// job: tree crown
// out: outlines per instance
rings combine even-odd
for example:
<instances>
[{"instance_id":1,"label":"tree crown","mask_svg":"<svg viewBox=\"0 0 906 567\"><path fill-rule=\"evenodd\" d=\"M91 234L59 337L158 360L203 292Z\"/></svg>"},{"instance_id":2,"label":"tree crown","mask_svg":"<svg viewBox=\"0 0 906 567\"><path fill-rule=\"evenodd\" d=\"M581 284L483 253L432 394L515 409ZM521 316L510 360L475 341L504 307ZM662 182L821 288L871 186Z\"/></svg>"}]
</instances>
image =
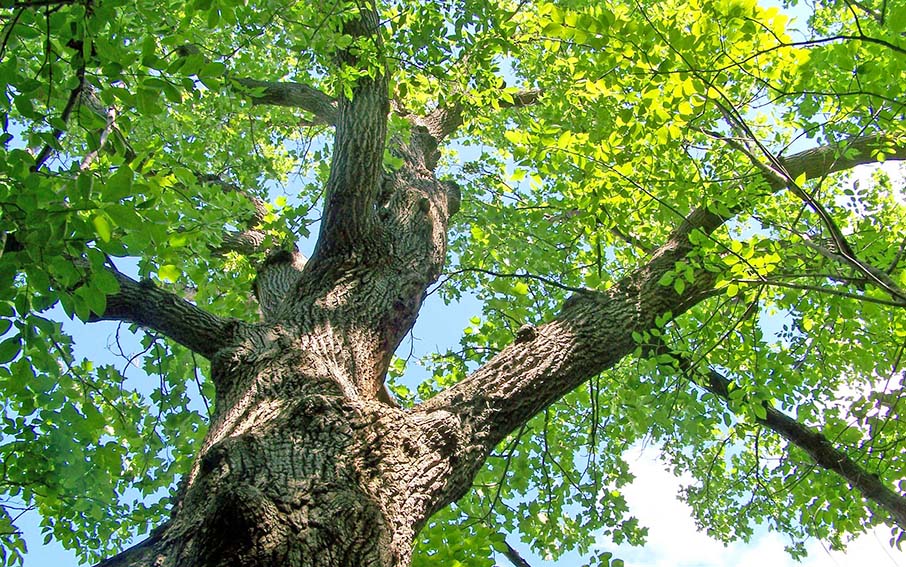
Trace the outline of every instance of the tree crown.
<instances>
[{"instance_id":1,"label":"tree crown","mask_svg":"<svg viewBox=\"0 0 906 567\"><path fill-rule=\"evenodd\" d=\"M901 182L885 167L854 176L853 167L906 158L903 102L906 71L906 1L873 0L764 7L751 0L658 2L502 1L327 3L220 1L21 0L2 4L3 145L0 151L0 386L2 403L0 565L17 563L25 547L14 522L21 507L37 510L48 533L87 560L100 559L166 518L168 493L187 472L208 425L201 399L214 400L207 359L230 324L279 318L282 296L270 305L255 288L274 255L319 229L311 270L344 254L377 254L384 179L398 171L435 171L451 189L448 262L435 290L447 301L474 294L483 305L455 347L421 358L430 376L416 384L406 376L414 360L396 357L380 373L405 408L438 398L537 329L618 288L663 295L661 312L627 313L623 322L631 354L587 378L513 431L500 424L500 439L469 494L427 523L415 561L491 565L490 549L506 550L501 534L519 532L544 556L588 549L599 535L640 544L645 538L619 491L631 478L622 453L636 442L657 442L673 469L696 479L684 493L702 527L724 541L749 537L758 521L789 534L794 555L811 536L841 547L849 537L895 518L868 493L853 497L853 479L820 463L824 445L860 465L853 475L872 476L904 492L903 354L906 342L906 203ZM109 318L152 329L134 361L161 381L151 392L127 380L125 367L78 358L61 315L89 322ZM207 323L208 335L174 332L130 302L138 297L172 304ZM785 416L810 429L793 431ZM903 540L902 522L891 541Z\"/></svg>"}]
</instances>

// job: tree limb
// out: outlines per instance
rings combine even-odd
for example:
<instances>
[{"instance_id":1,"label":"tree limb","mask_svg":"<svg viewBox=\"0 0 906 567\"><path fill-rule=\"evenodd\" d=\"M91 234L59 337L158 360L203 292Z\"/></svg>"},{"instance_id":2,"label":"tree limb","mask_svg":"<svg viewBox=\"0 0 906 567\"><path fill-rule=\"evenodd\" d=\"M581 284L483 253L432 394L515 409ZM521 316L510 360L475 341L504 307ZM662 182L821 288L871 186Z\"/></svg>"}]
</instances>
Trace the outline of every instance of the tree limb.
<instances>
[{"instance_id":1,"label":"tree limb","mask_svg":"<svg viewBox=\"0 0 906 567\"><path fill-rule=\"evenodd\" d=\"M85 88L85 69L84 64L75 71L79 82L71 91L61 114L60 119L65 125L68 125L68 121L71 114L80 98L82 93ZM43 148L36 157L32 169L37 172L45 163L53 151L53 147L48 143ZM58 142L63 134L64 130L58 127L53 130L53 136Z\"/></svg>"},{"instance_id":2,"label":"tree limb","mask_svg":"<svg viewBox=\"0 0 906 567\"><path fill-rule=\"evenodd\" d=\"M87 170L92 165L106 145L109 135L116 130L116 108L112 106L105 111L106 124L100 135L99 140L98 147L87 154L82 160L79 167L81 171Z\"/></svg>"},{"instance_id":3,"label":"tree limb","mask_svg":"<svg viewBox=\"0 0 906 567\"><path fill-rule=\"evenodd\" d=\"M510 545L508 541L504 540L504 544L506 547L506 551L503 552L503 555L511 562L514 567L531 567L531 565L519 554L517 550Z\"/></svg>"},{"instance_id":4,"label":"tree limb","mask_svg":"<svg viewBox=\"0 0 906 567\"><path fill-rule=\"evenodd\" d=\"M892 490L875 474L869 472L843 452L835 447L827 437L778 410L767 402L761 402L766 413L764 418L755 418L756 422L780 435L784 439L806 452L818 466L841 476L853 487L860 491L864 497L886 510L897 524L906 529L906 498ZM731 380L711 367L705 372L697 372L692 362L686 357L668 347L661 337L653 337L652 353L656 355L665 354L672 358L681 374L694 385L701 387L720 398L723 402L728 403L733 385ZM703 379L695 380L697 374Z\"/></svg>"},{"instance_id":5,"label":"tree limb","mask_svg":"<svg viewBox=\"0 0 906 567\"><path fill-rule=\"evenodd\" d=\"M121 288L118 292L107 297L106 308L102 314L92 314L89 321L114 320L134 323L161 333L193 351L209 359L219 350L229 344L236 336L237 330L245 324L237 320L218 317L156 286L150 281L138 282L116 270L112 270Z\"/></svg>"},{"instance_id":6,"label":"tree limb","mask_svg":"<svg viewBox=\"0 0 906 567\"><path fill-rule=\"evenodd\" d=\"M335 249L348 250L365 245L371 240L375 222L375 206L382 179L384 151L389 111L388 77L383 60L384 56L379 31L380 21L374 2L360 4L358 17L344 23L344 34L373 44L374 53L364 55L362 60L350 50L341 51L338 55L341 64L350 67L358 76L351 87L351 97L341 96L339 100L330 172L325 187L325 208L317 245L311 259L316 264L322 257L330 257ZM378 59L382 68L374 61L367 61L369 57Z\"/></svg>"},{"instance_id":7,"label":"tree limb","mask_svg":"<svg viewBox=\"0 0 906 567\"><path fill-rule=\"evenodd\" d=\"M415 122L426 127L428 131L438 144L454 133L463 123L465 106L461 98L457 98L452 104L440 107L423 117L416 118ZM532 89L513 93L511 97L501 98L498 102L499 108L518 108L535 104L542 97L543 91L536 89Z\"/></svg>"},{"instance_id":8,"label":"tree limb","mask_svg":"<svg viewBox=\"0 0 906 567\"><path fill-rule=\"evenodd\" d=\"M290 251L281 249L271 253L257 270L257 274L254 284L254 292L260 308L261 314L265 321L270 320L279 313L279 309L298 281L307 260L299 251Z\"/></svg>"},{"instance_id":9,"label":"tree limb","mask_svg":"<svg viewBox=\"0 0 906 567\"><path fill-rule=\"evenodd\" d=\"M708 235L727 220L705 207L692 212L654 253L650 261L619 281L608 290L577 293L567 299L559 316L550 322L519 333L515 341L467 378L420 405L426 411L450 410L460 416L464 427L481 450L463 455L462 466L476 470L491 448L537 413L591 377L610 368L638 347L631 335L654 328L656 320L668 313L674 319L712 293L717 275L704 269L697 270L694 281L680 294L657 283L694 249L688 237L695 230ZM854 138L838 146L805 151L785 159L784 167L794 179L804 173L807 178L820 177L836 171L874 161L873 151L884 136ZM844 156L839 153L840 146L851 148Z\"/></svg>"},{"instance_id":10,"label":"tree limb","mask_svg":"<svg viewBox=\"0 0 906 567\"><path fill-rule=\"evenodd\" d=\"M332 125L336 124L338 114L337 101L328 95L313 87L301 83L265 81L246 78L237 78L232 81L251 92L246 93L254 105L270 105L299 108L313 114L318 123Z\"/></svg>"},{"instance_id":11,"label":"tree limb","mask_svg":"<svg viewBox=\"0 0 906 567\"><path fill-rule=\"evenodd\" d=\"M838 262L853 268L868 280L900 302L906 301L906 293L885 273L860 259L852 249L843 233L823 204L805 191L796 181L797 177L804 174L807 179L821 178L834 172L877 161L877 154L892 151L890 159L899 160L906 159L906 147L897 139L885 135L861 136L848 139L839 144L807 150L785 159L775 156L756 140L748 127L740 121L735 120L764 155L769 163L764 163L745 145L738 140L726 137L718 133L708 132L708 134L724 141L729 145L742 152L761 173L766 182L775 190L788 189L818 215L828 232L837 251L832 258L818 246L806 241L807 245L811 246L824 255ZM734 120L726 111L729 120Z\"/></svg>"},{"instance_id":12,"label":"tree limb","mask_svg":"<svg viewBox=\"0 0 906 567\"><path fill-rule=\"evenodd\" d=\"M270 105L299 108L313 114L319 123L335 125L338 113L337 102L334 98L315 88L305 84L294 82L272 81L260 80L244 77L235 77L227 75L233 85L237 85L239 93L250 98L255 105ZM201 56L206 62L210 61L196 44L183 44L175 52L182 57L193 55Z\"/></svg>"},{"instance_id":13,"label":"tree limb","mask_svg":"<svg viewBox=\"0 0 906 567\"><path fill-rule=\"evenodd\" d=\"M764 404L766 415L764 419L756 418L757 422L777 433L789 442L806 452L820 467L838 474L865 497L886 510L900 527L906 529L906 498L890 489L877 475L867 471L842 451L838 449L823 435L768 405ZM707 390L727 401L731 381L716 371L709 368Z\"/></svg>"}]
</instances>

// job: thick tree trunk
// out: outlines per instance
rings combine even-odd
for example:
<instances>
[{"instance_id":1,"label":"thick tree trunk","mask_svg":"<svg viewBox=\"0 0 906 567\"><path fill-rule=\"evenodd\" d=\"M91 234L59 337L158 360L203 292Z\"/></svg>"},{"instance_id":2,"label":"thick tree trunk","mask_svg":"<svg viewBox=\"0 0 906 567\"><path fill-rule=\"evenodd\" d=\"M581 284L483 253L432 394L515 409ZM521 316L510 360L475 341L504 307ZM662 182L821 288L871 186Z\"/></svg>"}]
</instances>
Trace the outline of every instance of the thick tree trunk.
<instances>
[{"instance_id":1,"label":"thick tree trunk","mask_svg":"<svg viewBox=\"0 0 906 567\"><path fill-rule=\"evenodd\" d=\"M361 395L331 376L342 375L343 355L337 348L357 348L345 343L349 328L312 334L302 339L291 339L272 328L260 336L267 338L251 350L247 344L219 354L213 362L218 381L235 385L233 396L217 398L217 415L170 522L145 543L101 564L107 566L145 565L185 567L235 565L250 566L408 566L415 534L428 517L442 505L463 494L471 480L457 471L455 460L466 440L451 413L442 411L430 413L402 410Z\"/></svg>"}]
</instances>

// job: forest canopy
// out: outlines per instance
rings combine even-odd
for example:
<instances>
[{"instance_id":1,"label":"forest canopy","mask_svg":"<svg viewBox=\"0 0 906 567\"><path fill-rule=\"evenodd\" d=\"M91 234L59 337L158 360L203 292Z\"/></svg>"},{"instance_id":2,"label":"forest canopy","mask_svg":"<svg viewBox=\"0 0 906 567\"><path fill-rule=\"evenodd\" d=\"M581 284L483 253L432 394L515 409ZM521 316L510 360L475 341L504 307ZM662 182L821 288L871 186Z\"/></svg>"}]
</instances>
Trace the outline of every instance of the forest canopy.
<instances>
[{"instance_id":1,"label":"forest canopy","mask_svg":"<svg viewBox=\"0 0 906 567\"><path fill-rule=\"evenodd\" d=\"M576 550L592 565L610 565L599 538L644 545L645 533L620 491L633 479L623 454L640 443L657 445L669 470L693 480L682 491L701 528L720 541L748 540L759 525L784 533L795 557L813 537L836 549L878 525L890 526L891 546L906 540L906 379L906 191L898 161L906 158L906 0L841 0L812 2L507 0L289 2L285 0L5 0L0 3L0 113L0 566L20 564L27 546L16 523L25 511L39 513L43 531L86 562L99 562L158 527L171 538L205 471L204 456L219 438L207 431L242 397L213 368L235 344L244 364L292 347L272 336L309 337L342 327L358 378L337 379L340 396L367 409L375 396L401 420L447 410L478 448L406 529L414 532L413 565L489 565L519 539L549 559ZM480 309L450 348L416 356L407 338L425 296L478 299ZM69 320L118 322L96 335L142 332L139 351L102 365L76 354ZM323 306L384 310L358 327ZM375 344L368 366L355 358Z\"/></svg>"}]
</instances>

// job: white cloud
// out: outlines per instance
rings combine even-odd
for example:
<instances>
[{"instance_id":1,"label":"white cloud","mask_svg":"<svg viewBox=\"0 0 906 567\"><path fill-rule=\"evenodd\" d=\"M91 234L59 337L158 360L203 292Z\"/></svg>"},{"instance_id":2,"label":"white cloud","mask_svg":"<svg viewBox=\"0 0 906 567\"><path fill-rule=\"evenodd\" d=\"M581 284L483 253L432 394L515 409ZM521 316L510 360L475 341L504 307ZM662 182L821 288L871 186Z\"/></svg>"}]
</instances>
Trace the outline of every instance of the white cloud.
<instances>
[{"instance_id":1,"label":"white cloud","mask_svg":"<svg viewBox=\"0 0 906 567\"><path fill-rule=\"evenodd\" d=\"M889 529L881 528L872 533L866 534L851 542L846 552L830 552L817 540L808 546L809 555L801 564L794 561L784 550L785 542L783 536L774 532L767 532L754 536L750 543L733 543L725 546L696 529L689 507L676 497L682 480L672 475L657 459L657 450L652 448L646 451L634 451L627 456L636 480L623 491L632 512L642 524L649 527L648 543L642 548L616 547L609 541L601 541L600 547L623 559L628 567L889 567L906 567L906 553L892 549L887 544Z\"/></svg>"}]
</instances>

